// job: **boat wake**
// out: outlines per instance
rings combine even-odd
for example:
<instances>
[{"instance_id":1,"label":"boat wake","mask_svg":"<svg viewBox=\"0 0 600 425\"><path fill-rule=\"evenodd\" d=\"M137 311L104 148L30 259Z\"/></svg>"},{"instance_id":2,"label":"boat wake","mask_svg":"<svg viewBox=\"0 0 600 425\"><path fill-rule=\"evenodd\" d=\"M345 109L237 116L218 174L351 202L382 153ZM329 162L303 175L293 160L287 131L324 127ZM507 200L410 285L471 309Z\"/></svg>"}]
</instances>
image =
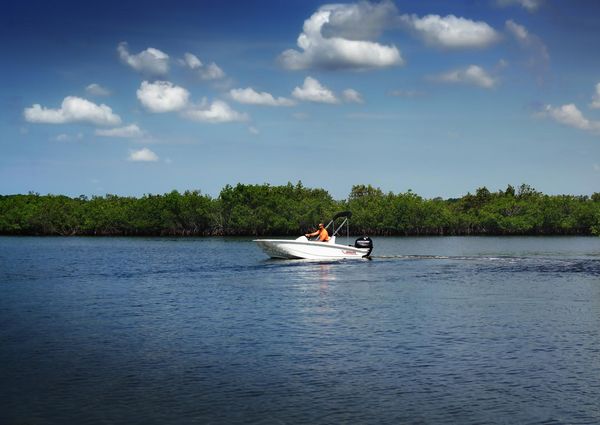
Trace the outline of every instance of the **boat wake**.
<instances>
[{"instance_id":1,"label":"boat wake","mask_svg":"<svg viewBox=\"0 0 600 425\"><path fill-rule=\"evenodd\" d=\"M496 256L480 255L456 256L434 255L381 255L371 257L375 261L390 261L395 260L418 261L428 261L469 262L485 268L492 271L495 269L504 272L511 269L521 272L526 271L562 273L582 273L600 276L600 259L594 258L561 258L545 256Z\"/></svg>"}]
</instances>

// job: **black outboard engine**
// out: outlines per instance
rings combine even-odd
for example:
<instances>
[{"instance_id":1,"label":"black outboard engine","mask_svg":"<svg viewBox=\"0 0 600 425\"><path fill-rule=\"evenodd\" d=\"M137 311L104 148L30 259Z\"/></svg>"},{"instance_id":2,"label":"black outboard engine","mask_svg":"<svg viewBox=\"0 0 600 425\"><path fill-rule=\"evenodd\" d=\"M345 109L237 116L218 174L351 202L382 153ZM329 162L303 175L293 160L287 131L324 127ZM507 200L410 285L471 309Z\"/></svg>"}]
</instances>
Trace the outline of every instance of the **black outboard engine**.
<instances>
[{"instance_id":1,"label":"black outboard engine","mask_svg":"<svg viewBox=\"0 0 600 425\"><path fill-rule=\"evenodd\" d=\"M369 257L373 249L373 244L372 240L368 237L366 235L355 240L355 245L353 245L357 248L368 248L369 250L364 256L363 254L363 258Z\"/></svg>"}]
</instances>

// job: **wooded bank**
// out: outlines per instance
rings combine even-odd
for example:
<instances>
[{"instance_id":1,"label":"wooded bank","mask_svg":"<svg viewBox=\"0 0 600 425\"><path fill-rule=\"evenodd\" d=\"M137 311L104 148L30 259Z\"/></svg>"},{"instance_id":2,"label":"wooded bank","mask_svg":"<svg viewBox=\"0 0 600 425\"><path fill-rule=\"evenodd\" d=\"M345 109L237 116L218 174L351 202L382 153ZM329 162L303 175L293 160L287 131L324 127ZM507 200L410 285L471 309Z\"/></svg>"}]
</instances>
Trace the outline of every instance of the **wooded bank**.
<instances>
[{"instance_id":1,"label":"wooded bank","mask_svg":"<svg viewBox=\"0 0 600 425\"><path fill-rule=\"evenodd\" d=\"M545 195L524 184L516 189L509 185L504 191L492 192L483 187L458 199L426 199L410 191L402 193L385 193L378 188L362 185L354 186L346 200L334 200L325 189L306 188L300 183L281 186L240 184L223 188L218 197L214 198L197 191L173 192L161 195L145 195L139 198L112 195L74 198L60 195L42 195L36 194L0 196L0 235L76 235L133 236L137 235L192 236L228 235L253 236L303 234L321 221L326 221L337 211L350 209L353 213L351 230L357 235L366 234L372 236L391 235L600 235L600 192L589 196Z\"/></svg>"}]
</instances>

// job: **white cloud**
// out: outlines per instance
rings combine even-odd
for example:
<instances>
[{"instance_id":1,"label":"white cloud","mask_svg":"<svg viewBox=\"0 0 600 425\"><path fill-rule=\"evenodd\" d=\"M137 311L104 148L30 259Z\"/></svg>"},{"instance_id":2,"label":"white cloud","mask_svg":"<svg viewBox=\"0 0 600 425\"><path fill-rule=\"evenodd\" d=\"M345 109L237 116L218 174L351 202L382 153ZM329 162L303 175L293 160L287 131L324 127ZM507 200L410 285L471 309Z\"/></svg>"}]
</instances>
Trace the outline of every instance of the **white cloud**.
<instances>
[{"instance_id":1,"label":"white cloud","mask_svg":"<svg viewBox=\"0 0 600 425\"><path fill-rule=\"evenodd\" d=\"M488 89L494 87L498 81L491 76L482 68L476 65L471 65L466 68L450 71L434 78L437 81L447 83L459 83L473 85Z\"/></svg>"},{"instance_id":2,"label":"white cloud","mask_svg":"<svg viewBox=\"0 0 600 425\"><path fill-rule=\"evenodd\" d=\"M143 149L130 151L129 160L136 162L155 162L159 160L159 158L154 152L147 148L141 148Z\"/></svg>"},{"instance_id":3,"label":"white cloud","mask_svg":"<svg viewBox=\"0 0 600 425\"><path fill-rule=\"evenodd\" d=\"M183 59L179 61L181 64L190 69L197 69L203 66L202 62L200 60L198 57L190 53L185 53Z\"/></svg>"},{"instance_id":4,"label":"white cloud","mask_svg":"<svg viewBox=\"0 0 600 425\"><path fill-rule=\"evenodd\" d=\"M592 121L584 117L581 111L573 104L566 104L559 107L553 107L547 104L541 114L542 116L546 116L561 124L582 130L590 131L596 133L600 132L600 121Z\"/></svg>"},{"instance_id":5,"label":"white cloud","mask_svg":"<svg viewBox=\"0 0 600 425\"><path fill-rule=\"evenodd\" d=\"M275 98L269 92L258 92L249 87L244 89L232 89L229 93L233 100L243 104L263 105L270 106L292 106L296 103L293 100L282 97Z\"/></svg>"},{"instance_id":6,"label":"white cloud","mask_svg":"<svg viewBox=\"0 0 600 425\"><path fill-rule=\"evenodd\" d=\"M342 92L342 95L345 101L349 103L362 103L364 102L360 93L357 91L353 89L347 89Z\"/></svg>"},{"instance_id":7,"label":"white cloud","mask_svg":"<svg viewBox=\"0 0 600 425\"><path fill-rule=\"evenodd\" d=\"M260 134L259 130L255 127L254 126L250 126L249 128L248 126L248 130L252 135L256 135Z\"/></svg>"},{"instance_id":8,"label":"white cloud","mask_svg":"<svg viewBox=\"0 0 600 425\"><path fill-rule=\"evenodd\" d=\"M522 7L530 12L534 12L541 7L545 0L497 0L496 3L500 6L504 7L514 5L518 5Z\"/></svg>"},{"instance_id":9,"label":"white cloud","mask_svg":"<svg viewBox=\"0 0 600 425\"><path fill-rule=\"evenodd\" d=\"M211 123L244 122L248 120L249 118L247 114L238 112L234 110L225 102L221 100L215 100L209 106L205 99L201 105L192 106L183 112L183 116L189 119L196 121Z\"/></svg>"},{"instance_id":10,"label":"white cloud","mask_svg":"<svg viewBox=\"0 0 600 425\"><path fill-rule=\"evenodd\" d=\"M498 41L500 38L499 34L490 26L486 23L481 21L474 21L452 15L444 17L437 15L428 15L421 18L414 14L412 15L404 15L399 19L402 23L426 43L433 46L450 49L457 48L485 48Z\"/></svg>"},{"instance_id":11,"label":"white cloud","mask_svg":"<svg viewBox=\"0 0 600 425\"><path fill-rule=\"evenodd\" d=\"M85 90L89 95L96 96L110 96L111 92L107 89L96 83L91 83L93 84L88 85Z\"/></svg>"},{"instance_id":12,"label":"white cloud","mask_svg":"<svg viewBox=\"0 0 600 425\"><path fill-rule=\"evenodd\" d=\"M201 79L206 80L212 80L223 79L225 75L224 71L217 65L213 62L206 66L202 62L198 57L193 54L189 53L185 53L184 58L179 60L179 63L190 70L195 72Z\"/></svg>"},{"instance_id":13,"label":"white cloud","mask_svg":"<svg viewBox=\"0 0 600 425\"><path fill-rule=\"evenodd\" d=\"M326 38L338 37L351 40L372 40L379 36L385 29L395 27L398 14L395 4L390 0L385 0L377 3L372 3L368 1L362 1L353 4L335 5L324 6L320 9L327 9L331 12L328 20L322 27L321 34Z\"/></svg>"},{"instance_id":14,"label":"white cloud","mask_svg":"<svg viewBox=\"0 0 600 425\"><path fill-rule=\"evenodd\" d=\"M299 100L320 103L334 104L339 103L339 101L333 92L327 88L321 85L319 81L309 76L306 78L302 87L295 87L292 93L292 96Z\"/></svg>"},{"instance_id":15,"label":"white cloud","mask_svg":"<svg viewBox=\"0 0 600 425\"><path fill-rule=\"evenodd\" d=\"M591 102L590 107L596 109L600 108L600 83L597 83L595 87L595 93L592 99L592 104Z\"/></svg>"},{"instance_id":16,"label":"white cloud","mask_svg":"<svg viewBox=\"0 0 600 425\"><path fill-rule=\"evenodd\" d=\"M518 42L526 44L530 38L529 34L525 27L516 23L512 20L507 20L505 23L507 30L516 38Z\"/></svg>"},{"instance_id":17,"label":"white cloud","mask_svg":"<svg viewBox=\"0 0 600 425\"><path fill-rule=\"evenodd\" d=\"M168 73L169 69L169 56L165 53L157 49L151 47L137 54L130 54L128 50L128 46L126 42L121 42L117 48L121 61L135 70L142 73L150 75L164 75Z\"/></svg>"},{"instance_id":18,"label":"white cloud","mask_svg":"<svg viewBox=\"0 0 600 425\"><path fill-rule=\"evenodd\" d=\"M365 40L355 38L375 34L377 26L381 24L381 20L375 17L371 20L367 35L356 30L349 30L351 22L360 22L363 14L368 14L373 11L363 3L362 8L355 5L336 4L323 6L308 19L304 22L303 31L297 39L297 45L301 50L288 49L281 54L279 58L280 62L285 69L296 70L313 68L332 69L364 69L385 67L403 64L403 60L398 49L392 45L388 46ZM322 32L324 26L327 31L326 36Z\"/></svg>"},{"instance_id":19,"label":"white cloud","mask_svg":"<svg viewBox=\"0 0 600 425\"><path fill-rule=\"evenodd\" d=\"M143 136L144 132L135 124L131 124L131 125L109 129L97 129L94 133L98 136L107 137L130 138L138 138Z\"/></svg>"},{"instance_id":20,"label":"white cloud","mask_svg":"<svg viewBox=\"0 0 600 425\"><path fill-rule=\"evenodd\" d=\"M205 98L200 104L194 104L189 101L190 94L185 88L174 85L167 81L158 81L151 83L144 81L137 91L137 97L145 108L152 112L158 113L176 111L181 111L181 115L191 120L212 123L222 123L240 121L247 121L249 118L247 114L238 112L233 109L225 102L221 100L215 100L209 105Z\"/></svg>"},{"instance_id":21,"label":"white cloud","mask_svg":"<svg viewBox=\"0 0 600 425\"><path fill-rule=\"evenodd\" d=\"M507 20L505 23L506 30L514 37L520 46L530 52L531 56L530 61L530 65L534 65L539 64L544 66L548 64L550 57L547 48L540 38L528 32L528 30L523 26L511 20Z\"/></svg>"},{"instance_id":22,"label":"white cloud","mask_svg":"<svg viewBox=\"0 0 600 425\"><path fill-rule=\"evenodd\" d=\"M113 113L111 108L103 104L98 105L85 99L73 96L68 96L63 101L60 109L51 109L43 107L39 104L35 104L28 108L24 108L24 116L27 122L36 123L59 124L78 122L110 126L119 125L122 119L117 115Z\"/></svg>"},{"instance_id":23,"label":"white cloud","mask_svg":"<svg viewBox=\"0 0 600 425\"><path fill-rule=\"evenodd\" d=\"M200 74L201 78L207 80L212 80L221 79L225 77L225 74L223 70L213 62L206 66L205 69Z\"/></svg>"},{"instance_id":24,"label":"white cloud","mask_svg":"<svg viewBox=\"0 0 600 425\"><path fill-rule=\"evenodd\" d=\"M61 133L54 138L55 141L63 142L78 141L83 139L83 133L77 133L76 135L72 135L63 133Z\"/></svg>"},{"instance_id":25,"label":"white cloud","mask_svg":"<svg viewBox=\"0 0 600 425\"><path fill-rule=\"evenodd\" d=\"M189 93L185 88L174 85L170 82L166 81L156 81L151 83L147 81L143 81L140 87L137 91L137 97L145 108L150 111L156 113L161 113L182 110L188 105Z\"/></svg>"}]
</instances>

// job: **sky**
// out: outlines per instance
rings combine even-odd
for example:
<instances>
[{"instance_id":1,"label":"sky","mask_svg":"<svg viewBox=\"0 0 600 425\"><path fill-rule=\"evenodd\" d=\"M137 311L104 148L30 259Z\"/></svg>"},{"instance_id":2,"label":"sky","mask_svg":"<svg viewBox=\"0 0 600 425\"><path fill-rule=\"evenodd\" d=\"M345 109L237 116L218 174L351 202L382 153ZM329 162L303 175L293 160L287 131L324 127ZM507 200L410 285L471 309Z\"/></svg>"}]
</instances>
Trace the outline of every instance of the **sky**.
<instances>
[{"instance_id":1,"label":"sky","mask_svg":"<svg viewBox=\"0 0 600 425\"><path fill-rule=\"evenodd\" d=\"M309 0L287 1L101 2L39 1L18 2L8 0L0 17L0 194L36 192L73 196L114 194L127 196L194 190L216 197L226 184L296 184L325 189L336 199L346 198L354 184L369 184L396 193L411 190L426 198L461 196L485 185L491 192L526 183L547 194L589 195L600 190L600 2L592 0L541 0L369 1L330 3Z\"/></svg>"}]
</instances>

